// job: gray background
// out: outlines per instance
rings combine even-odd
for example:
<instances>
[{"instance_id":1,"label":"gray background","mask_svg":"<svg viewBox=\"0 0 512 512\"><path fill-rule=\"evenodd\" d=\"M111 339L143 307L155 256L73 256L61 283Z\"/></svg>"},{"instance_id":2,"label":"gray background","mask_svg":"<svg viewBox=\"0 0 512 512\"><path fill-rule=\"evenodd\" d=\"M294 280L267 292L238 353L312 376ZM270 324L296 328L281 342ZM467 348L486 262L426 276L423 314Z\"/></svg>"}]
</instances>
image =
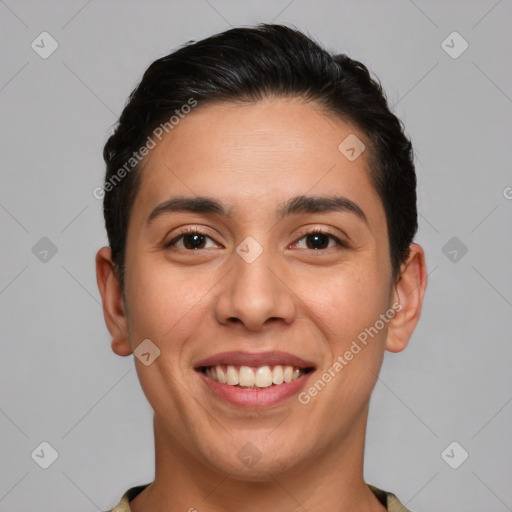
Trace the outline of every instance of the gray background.
<instances>
[{"instance_id":1,"label":"gray background","mask_svg":"<svg viewBox=\"0 0 512 512\"><path fill-rule=\"evenodd\" d=\"M404 122L415 147L419 186L420 230L417 239L426 248L430 278L422 319L406 352L387 355L372 401L368 430L365 480L395 493L415 512L512 511L512 444L510 435L512 414L512 321L511 223L512 215L512 136L511 1L355 1L255 0L239 2L225 0L159 1L28 1L0 0L0 38L3 58L0 73L1 164L0 213L2 248L0 269L1 347L0 430L0 512L26 511L108 510L128 487L153 479L152 414L139 387L132 357L122 358L112 354L95 281L94 254L106 242L100 204L91 191L103 181L102 147L129 94L150 62L190 39L196 40L236 25L275 21L303 28L329 48L364 61L381 80L396 113ZM55 448L59 458L47 469L42 469L30 456L43 440ZM60 46L45 60L30 46L46 30ZM470 44L465 52L453 58L464 46L458 36L445 39L455 30ZM453 440L460 444L445 458L440 455ZM461 460L464 448L470 457L456 469L450 468ZM48 243L45 236L58 248L54 256Z\"/></svg>"}]
</instances>

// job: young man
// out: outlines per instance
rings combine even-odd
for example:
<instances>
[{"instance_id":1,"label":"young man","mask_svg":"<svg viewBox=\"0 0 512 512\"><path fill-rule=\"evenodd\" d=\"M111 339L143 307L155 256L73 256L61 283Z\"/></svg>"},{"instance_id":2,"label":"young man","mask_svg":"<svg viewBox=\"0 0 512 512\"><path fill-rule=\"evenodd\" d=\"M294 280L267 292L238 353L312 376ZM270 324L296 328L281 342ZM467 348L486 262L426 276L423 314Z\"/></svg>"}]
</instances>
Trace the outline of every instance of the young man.
<instances>
[{"instance_id":1,"label":"young man","mask_svg":"<svg viewBox=\"0 0 512 512\"><path fill-rule=\"evenodd\" d=\"M261 25L255 28L237 28L187 46L153 63L134 92L104 150L107 172L104 190L104 213L110 245L96 254L97 279L114 353L125 357L133 353L142 388L153 409L156 462L155 482L128 490L114 512L226 511L407 511L394 495L366 484L363 477L364 443L369 401L386 350L397 353L405 348L419 319L427 279L423 249L412 242L417 228L416 183L411 146L397 118L390 112L381 89L362 64L343 55L331 55L299 31L279 25Z\"/></svg>"}]
</instances>

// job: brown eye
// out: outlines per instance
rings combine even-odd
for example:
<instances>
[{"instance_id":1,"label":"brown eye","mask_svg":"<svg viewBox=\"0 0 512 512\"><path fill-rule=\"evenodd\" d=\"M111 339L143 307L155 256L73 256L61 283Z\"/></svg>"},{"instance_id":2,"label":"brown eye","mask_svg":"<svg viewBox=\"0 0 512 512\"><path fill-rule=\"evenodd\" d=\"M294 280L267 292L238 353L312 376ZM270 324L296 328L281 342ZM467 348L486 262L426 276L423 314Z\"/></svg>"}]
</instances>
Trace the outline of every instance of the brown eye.
<instances>
[{"instance_id":1,"label":"brown eye","mask_svg":"<svg viewBox=\"0 0 512 512\"><path fill-rule=\"evenodd\" d=\"M306 244L309 249L323 249L328 247L329 243L330 236L322 233L313 233L309 234L305 237L307 241Z\"/></svg>"},{"instance_id":2,"label":"brown eye","mask_svg":"<svg viewBox=\"0 0 512 512\"><path fill-rule=\"evenodd\" d=\"M205 242L206 237L200 234L189 234L183 236L183 244L186 249L198 249L203 248L203 246Z\"/></svg>"},{"instance_id":3,"label":"brown eye","mask_svg":"<svg viewBox=\"0 0 512 512\"><path fill-rule=\"evenodd\" d=\"M303 248L313 250L323 250L338 246L338 247L343 248L348 248L348 245L333 235L325 232L319 231L314 231L307 233L303 236L297 241L298 248Z\"/></svg>"},{"instance_id":4,"label":"brown eye","mask_svg":"<svg viewBox=\"0 0 512 512\"><path fill-rule=\"evenodd\" d=\"M179 249L190 250L196 250L203 249L207 248L208 241L211 241L212 245L209 247L216 247L216 245L210 237L200 232L196 231L191 231L182 233L174 238L172 240L165 244L164 248L169 248L173 246Z\"/></svg>"}]
</instances>

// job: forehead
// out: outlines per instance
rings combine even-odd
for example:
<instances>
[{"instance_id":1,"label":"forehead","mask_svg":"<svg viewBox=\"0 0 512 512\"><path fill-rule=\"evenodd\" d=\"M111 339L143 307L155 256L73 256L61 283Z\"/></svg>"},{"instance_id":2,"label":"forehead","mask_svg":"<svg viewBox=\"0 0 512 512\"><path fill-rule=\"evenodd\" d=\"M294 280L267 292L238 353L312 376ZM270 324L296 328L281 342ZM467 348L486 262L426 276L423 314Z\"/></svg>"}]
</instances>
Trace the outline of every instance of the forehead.
<instances>
[{"instance_id":1,"label":"forehead","mask_svg":"<svg viewBox=\"0 0 512 512\"><path fill-rule=\"evenodd\" d=\"M191 113L183 117L147 156L143 166L141 183L133 209L146 214L152 206L167 199L170 195L205 196L215 195L227 205L232 205L235 210L245 208L269 208L272 200L282 202L288 197L307 194L322 195L342 194L357 202L363 202L367 210L377 218L383 214L382 206L371 182L368 170L369 151L365 149L358 157L354 158L368 143L364 135L351 124L332 114L327 114L319 105L294 98L264 99L256 103L215 103L197 106Z\"/></svg>"}]
</instances>

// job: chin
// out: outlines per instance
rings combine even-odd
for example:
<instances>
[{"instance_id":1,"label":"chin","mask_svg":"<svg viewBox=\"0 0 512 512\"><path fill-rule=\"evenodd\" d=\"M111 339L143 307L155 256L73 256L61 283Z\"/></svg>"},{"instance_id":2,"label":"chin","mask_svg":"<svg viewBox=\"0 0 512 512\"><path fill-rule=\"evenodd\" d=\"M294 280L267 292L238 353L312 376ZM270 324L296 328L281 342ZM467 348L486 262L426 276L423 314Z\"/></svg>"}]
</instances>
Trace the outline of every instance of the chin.
<instances>
[{"instance_id":1,"label":"chin","mask_svg":"<svg viewBox=\"0 0 512 512\"><path fill-rule=\"evenodd\" d=\"M267 431L258 436L238 436L234 439L230 438L223 449L221 444L215 444L216 448L214 451L210 450L205 454L211 465L219 472L227 474L235 480L251 482L268 482L273 480L271 475L276 475L296 468L307 455L304 451L304 445L300 445L301 451L296 449L296 444L292 442L288 435L290 442L285 444L282 438L276 438L275 443L264 438L269 435Z\"/></svg>"}]
</instances>

